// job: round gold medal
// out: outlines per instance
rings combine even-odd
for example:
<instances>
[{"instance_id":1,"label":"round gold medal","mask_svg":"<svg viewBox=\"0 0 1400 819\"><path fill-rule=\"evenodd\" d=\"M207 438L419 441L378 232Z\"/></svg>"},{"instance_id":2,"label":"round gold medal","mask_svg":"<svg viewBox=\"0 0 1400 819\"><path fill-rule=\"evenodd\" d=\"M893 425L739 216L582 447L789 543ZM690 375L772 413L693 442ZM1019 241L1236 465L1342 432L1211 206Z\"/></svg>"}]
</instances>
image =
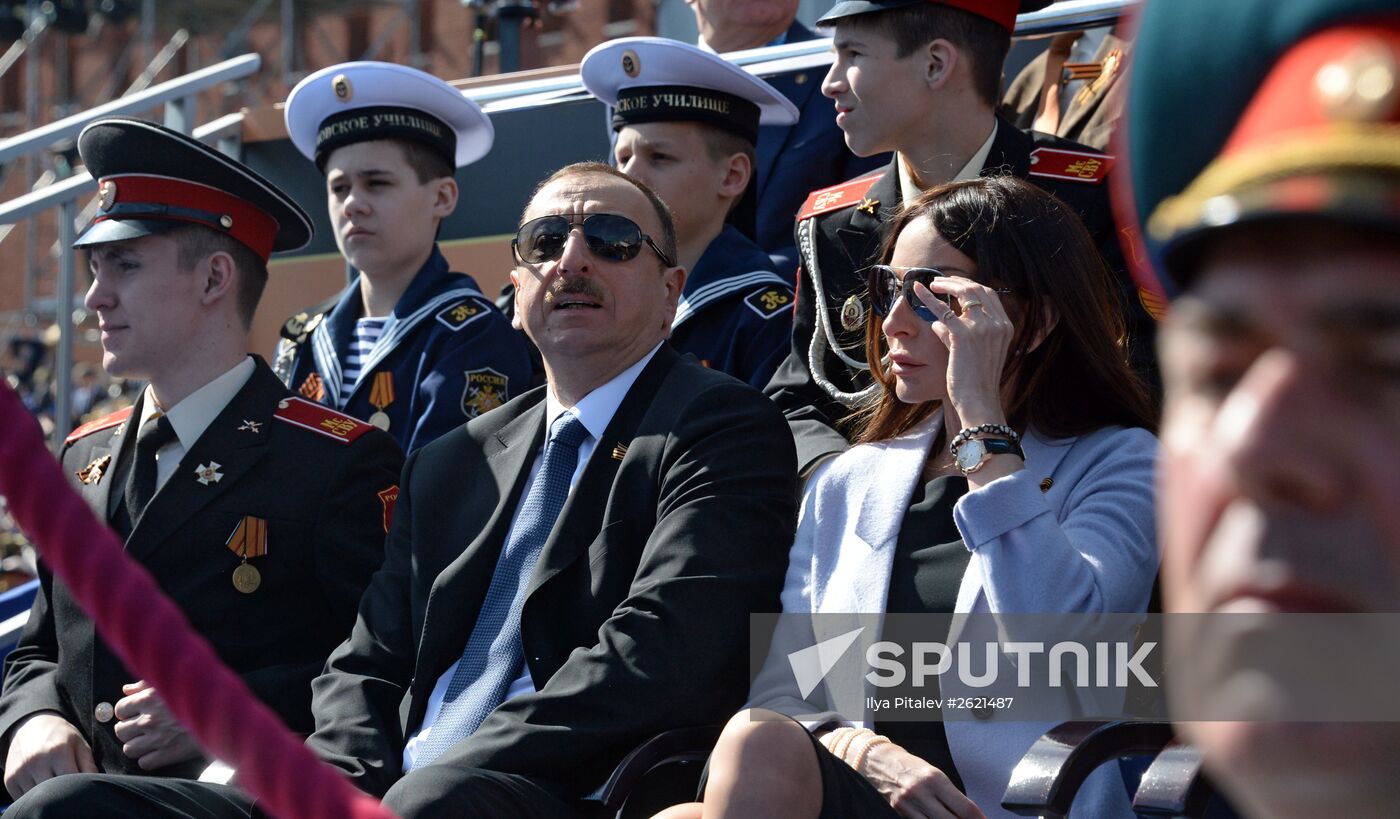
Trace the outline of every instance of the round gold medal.
<instances>
[{"instance_id":1,"label":"round gold medal","mask_svg":"<svg viewBox=\"0 0 1400 819\"><path fill-rule=\"evenodd\" d=\"M390 419L388 415L381 411L377 411L370 416L368 423L382 430L387 431L390 427Z\"/></svg>"},{"instance_id":2,"label":"round gold medal","mask_svg":"<svg viewBox=\"0 0 1400 819\"><path fill-rule=\"evenodd\" d=\"M235 588L240 592L246 594L251 594L259 588L261 581L260 572L253 566L245 562L236 567L233 572L232 581Z\"/></svg>"}]
</instances>

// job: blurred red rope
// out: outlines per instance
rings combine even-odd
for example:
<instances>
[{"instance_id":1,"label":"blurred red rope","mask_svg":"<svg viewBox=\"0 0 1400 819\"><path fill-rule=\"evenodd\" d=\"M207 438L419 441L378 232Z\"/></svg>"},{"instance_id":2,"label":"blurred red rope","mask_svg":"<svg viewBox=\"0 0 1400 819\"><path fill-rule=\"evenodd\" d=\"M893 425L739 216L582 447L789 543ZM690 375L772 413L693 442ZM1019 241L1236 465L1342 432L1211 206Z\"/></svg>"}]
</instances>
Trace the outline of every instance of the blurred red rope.
<instances>
[{"instance_id":1,"label":"blurred red rope","mask_svg":"<svg viewBox=\"0 0 1400 819\"><path fill-rule=\"evenodd\" d=\"M144 567L126 557L119 540L68 483L60 466L45 447L42 431L11 388L0 383L0 490L18 524L36 543L48 566L66 583L103 638L134 673L153 684L175 716L188 728L208 752L237 769L239 785L260 800L259 807L273 815L291 819L333 817L360 819L392 819L392 814L329 766L319 761L270 709L252 695L239 677L223 665L207 642L193 630L181 611L164 595Z\"/></svg>"}]
</instances>

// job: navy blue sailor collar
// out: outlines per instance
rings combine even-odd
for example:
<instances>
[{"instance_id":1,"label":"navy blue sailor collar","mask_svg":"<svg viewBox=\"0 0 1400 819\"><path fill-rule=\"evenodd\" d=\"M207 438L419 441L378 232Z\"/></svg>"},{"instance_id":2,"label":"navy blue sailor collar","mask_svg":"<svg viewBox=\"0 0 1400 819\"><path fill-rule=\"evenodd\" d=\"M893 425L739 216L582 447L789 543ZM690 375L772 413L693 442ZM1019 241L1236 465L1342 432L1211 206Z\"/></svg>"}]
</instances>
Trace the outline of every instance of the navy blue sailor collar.
<instances>
[{"instance_id":1,"label":"navy blue sailor collar","mask_svg":"<svg viewBox=\"0 0 1400 819\"><path fill-rule=\"evenodd\" d=\"M693 269L689 270L672 326L673 330L707 305L740 291L747 292L766 284L789 288L789 281L771 270L772 262L770 256L730 223L726 224L721 232L708 246Z\"/></svg>"},{"instance_id":2,"label":"navy blue sailor collar","mask_svg":"<svg viewBox=\"0 0 1400 819\"><path fill-rule=\"evenodd\" d=\"M468 297L485 298L470 276L452 271L438 247L434 245L432 252L394 307L381 332L380 339L362 365L356 388L365 383L376 367L417 327L454 303ZM342 383L341 359L337 353L349 350L362 307L358 275L342 291L335 306L325 320L312 332L312 350L318 370L324 382L327 396L338 406Z\"/></svg>"}]
</instances>

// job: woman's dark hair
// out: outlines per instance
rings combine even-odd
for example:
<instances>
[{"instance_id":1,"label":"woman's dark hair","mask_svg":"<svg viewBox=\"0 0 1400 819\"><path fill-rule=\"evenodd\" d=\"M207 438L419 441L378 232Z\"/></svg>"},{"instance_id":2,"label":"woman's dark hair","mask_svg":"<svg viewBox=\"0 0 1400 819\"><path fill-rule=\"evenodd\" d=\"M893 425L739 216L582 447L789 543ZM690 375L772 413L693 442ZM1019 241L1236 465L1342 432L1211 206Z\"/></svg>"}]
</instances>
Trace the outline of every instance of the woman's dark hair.
<instances>
[{"instance_id":1,"label":"woman's dark hair","mask_svg":"<svg viewBox=\"0 0 1400 819\"><path fill-rule=\"evenodd\" d=\"M939 235L976 263L976 279L985 285L1014 291L1002 297L1015 328L1001 386L1012 398L1005 408L1009 424L1022 429L1029 425L1052 437L1071 437L1111 425L1156 429L1158 410L1144 381L1128 366L1125 319L1116 283L1079 218L1064 203L1028 182L1008 175L950 183L930 190L894 217L880 247L879 260L888 263L901 232L917 219L928 219ZM895 395L894 380L881 362L887 351L881 318L868 311L865 348L872 374L881 387L872 401L853 416L858 443L894 438L934 414L940 402L903 403ZM1044 332L1044 341L1031 352L1015 355ZM1046 334L1045 327L1052 316L1058 319Z\"/></svg>"}]
</instances>

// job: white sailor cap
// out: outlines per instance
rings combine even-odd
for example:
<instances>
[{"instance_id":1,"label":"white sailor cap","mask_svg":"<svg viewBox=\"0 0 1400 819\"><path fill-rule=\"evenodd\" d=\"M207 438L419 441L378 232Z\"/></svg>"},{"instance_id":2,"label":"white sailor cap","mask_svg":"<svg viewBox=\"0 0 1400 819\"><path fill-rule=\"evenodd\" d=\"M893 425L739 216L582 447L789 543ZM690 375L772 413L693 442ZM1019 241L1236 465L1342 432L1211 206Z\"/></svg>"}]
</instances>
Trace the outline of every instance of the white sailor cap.
<instances>
[{"instance_id":1,"label":"white sailor cap","mask_svg":"<svg viewBox=\"0 0 1400 819\"><path fill-rule=\"evenodd\" d=\"M629 124L664 121L692 121L714 125L756 142L758 125L788 125L798 121L798 108L771 85L715 54L678 41L655 37L628 37L608 41L590 50L580 65L581 82L596 97L614 108L612 127L616 131Z\"/></svg>"},{"instance_id":2,"label":"white sailor cap","mask_svg":"<svg viewBox=\"0 0 1400 819\"><path fill-rule=\"evenodd\" d=\"M478 105L442 79L416 69L392 63L359 61L329 66L306 77L292 89L285 106L285 121L290 136L297 149L324 170L326 158L338 147L357 142L380 139L406 139L421 142L441 153L455 167L465 166L487 155L493 143L494 129L489 118Z\"/></svg>"}]
</instances>

